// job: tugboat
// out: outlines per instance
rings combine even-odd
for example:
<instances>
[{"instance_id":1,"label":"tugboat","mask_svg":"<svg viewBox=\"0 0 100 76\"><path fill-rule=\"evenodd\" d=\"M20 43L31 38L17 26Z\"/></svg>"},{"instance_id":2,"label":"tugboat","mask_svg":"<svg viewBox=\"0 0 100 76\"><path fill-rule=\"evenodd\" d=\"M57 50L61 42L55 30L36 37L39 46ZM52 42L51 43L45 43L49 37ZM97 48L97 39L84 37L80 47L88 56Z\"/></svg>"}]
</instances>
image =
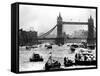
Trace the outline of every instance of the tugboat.
<instances>
[{"instance_id":1,"label":"tugboat","mask_svg":"<svg viewBox=\"0 0 100 76\"><path fill-rule=\"evenodd\" d=\"M44 46L48 49L52 49L52 45L46 45Z\"/></svg>"},{"instance_id":2,"label":"tugboat","mask_svg":"<svg viewBox=\"0 0 100 76\"><path fill-rule=\"evenodd\" d=\"M72 66L74 64L72 60L68 59L68 56L67 59L65 56L64 58L64 66L67 67Z\"/></svg>"},{"instance_id":3,"label":"tugboat","mask_svg":"<svg viewBox=\"0 0 100 76\"><path fill-rule=\"evenodd\" d=\"M89 50L85 51L81 51L80 53L76 53L75 58L75 64L78 65L96 65L96 56L91 52L93 51L87 51Z\"/></svg>"},{"instance_id":4,"label":"tugboat","mask_svg":"<svg viewBox=\"0 0 100 76\"><path fill-rule=\"evenodd\" d=\"M39 54L37 54L33 53L32 57L30 58L30 62L34 62L43 61L42 55L41 57Z\"/></svg>"},{"instance_id":5,"label":"tugboat","mask_svg":"<svg viewBox=\"0 0 100 76\"><path fill-rule=\"evenodd\" d=\"M30 46L26 46L26 50L31 50L31 47Z\"/></svg>"},{"instance_id":6,"label":"tugboat","mask_svg":"<svg viewBox=\"0 0 100 76\"><path fill-rule=\"evenodd\" d=\"M70 48L71 52L75 52L76 46L75 45L71 45Z\"/></svg>"},{"instance_id":7,"label":"tugboat","mask_svg":"<svg viewBox=\"0 0 100 76\"><path fill-rule=\"evenodd\" d=\"M60 62L56 61L57 60L52 59L51 55L45 65L45 70L54 70L58 69L56 70L62 69L60 68L61 66Z\"/></svg>"}]
</instances>

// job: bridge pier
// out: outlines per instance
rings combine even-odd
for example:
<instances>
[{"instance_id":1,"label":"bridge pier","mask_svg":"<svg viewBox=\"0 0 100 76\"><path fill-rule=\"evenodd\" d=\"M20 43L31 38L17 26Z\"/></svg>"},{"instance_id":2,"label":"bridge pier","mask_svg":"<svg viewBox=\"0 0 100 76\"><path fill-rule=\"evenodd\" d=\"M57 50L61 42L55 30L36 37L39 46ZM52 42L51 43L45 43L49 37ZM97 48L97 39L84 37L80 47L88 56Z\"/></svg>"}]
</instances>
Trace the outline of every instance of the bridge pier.
<instances>
[{"instance_id":1,"label":"bridge pier","mask_svg":"<svg viewBox=\"0 0 100 76\"><path fill-rule=\"evenodd\" d=\"M64 38L56 38L56 42L54 42L58 45L64 44Z\"/></svg>"}]
</instances>

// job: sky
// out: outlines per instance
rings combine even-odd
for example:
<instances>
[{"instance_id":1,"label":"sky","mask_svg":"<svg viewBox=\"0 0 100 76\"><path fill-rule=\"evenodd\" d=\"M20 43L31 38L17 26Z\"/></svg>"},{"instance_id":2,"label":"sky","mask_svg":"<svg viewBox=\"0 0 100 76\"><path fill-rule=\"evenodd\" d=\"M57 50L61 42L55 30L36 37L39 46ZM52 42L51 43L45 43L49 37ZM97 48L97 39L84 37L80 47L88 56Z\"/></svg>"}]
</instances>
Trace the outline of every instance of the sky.
<instances>
[{"instance_id":1,"label":"sky","mask_svg":"<svg viewBox=\"0 0 100 76\"><path fill-rule=\"evenodd\" d=\"M72 21L77 22L87 22L90 15L91 15L94 20L94 26L96 26L95 24L96 20L95 22L96 18L96 10L94 9L79 8L65 7L58 7L48 6L44 6L28 5L20 5L19 10L19 28L27 31L31 30L34 31L38 31L38 34L47 32L49 30L54 27L57 23L57 16L59 15L59 11L63 19L63 21L70 22ZM86 26L84 25L69 25L65 24L64 26L63 24L63 31L67 33L65 34L69 34L77 30L83 29L85 30L89 29L87 28L87 24Z\"/></svg>"}]
</instances>

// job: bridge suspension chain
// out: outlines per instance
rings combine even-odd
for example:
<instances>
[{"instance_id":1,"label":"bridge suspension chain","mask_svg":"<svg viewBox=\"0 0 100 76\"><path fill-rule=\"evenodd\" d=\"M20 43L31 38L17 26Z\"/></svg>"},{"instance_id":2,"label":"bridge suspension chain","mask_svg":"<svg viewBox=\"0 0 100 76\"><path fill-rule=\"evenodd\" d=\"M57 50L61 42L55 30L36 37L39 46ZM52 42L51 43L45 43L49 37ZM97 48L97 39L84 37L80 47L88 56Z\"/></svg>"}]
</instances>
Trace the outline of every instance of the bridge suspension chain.
<instances>
[{"instance_id":1,"label":"bridge suspension chain","mask_svg":"<svg viewBox=\"0 0 100 76\"><path fill-rule=\"evenodd\" d=\"M39 38L44 37L48 35L55 29L57 25L54 26L54 27L47 32L40 36L39 37Z\"/></svg>"}]
</instances>

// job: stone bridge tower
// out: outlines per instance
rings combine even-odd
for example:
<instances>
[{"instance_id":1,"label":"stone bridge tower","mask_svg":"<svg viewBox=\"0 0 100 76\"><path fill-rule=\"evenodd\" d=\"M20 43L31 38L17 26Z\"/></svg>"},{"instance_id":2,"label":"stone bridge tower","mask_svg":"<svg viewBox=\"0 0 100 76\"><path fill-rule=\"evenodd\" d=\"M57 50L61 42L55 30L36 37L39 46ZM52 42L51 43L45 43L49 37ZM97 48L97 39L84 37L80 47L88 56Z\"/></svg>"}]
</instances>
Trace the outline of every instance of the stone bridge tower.
<instances>
[{"instance_id":1,"label":"stone bridge tower","mask_svg":"<svg viewBox=\"0 0 100 76\"><path fill-rule=\"evenodd\" d=\"M90 15L90 18L88 20L88 34L87 43L90 44L94 44L95 41L94 36L94 22L92 17Z\"/></svg>"},{"instance_id":2,"label":"stone bridge tower","mask_svg":"<svg viewBox=\"0 0 100 76\"><path fill-rule=\"evenodd\" d=\"M59 12L59 16L57 18L57 41L56 39L58 45L59 44L64 44L64 39L62 35L62 31L63 27L62 25L63 25L61 14Z\"/></svg>"}]
</instances>

